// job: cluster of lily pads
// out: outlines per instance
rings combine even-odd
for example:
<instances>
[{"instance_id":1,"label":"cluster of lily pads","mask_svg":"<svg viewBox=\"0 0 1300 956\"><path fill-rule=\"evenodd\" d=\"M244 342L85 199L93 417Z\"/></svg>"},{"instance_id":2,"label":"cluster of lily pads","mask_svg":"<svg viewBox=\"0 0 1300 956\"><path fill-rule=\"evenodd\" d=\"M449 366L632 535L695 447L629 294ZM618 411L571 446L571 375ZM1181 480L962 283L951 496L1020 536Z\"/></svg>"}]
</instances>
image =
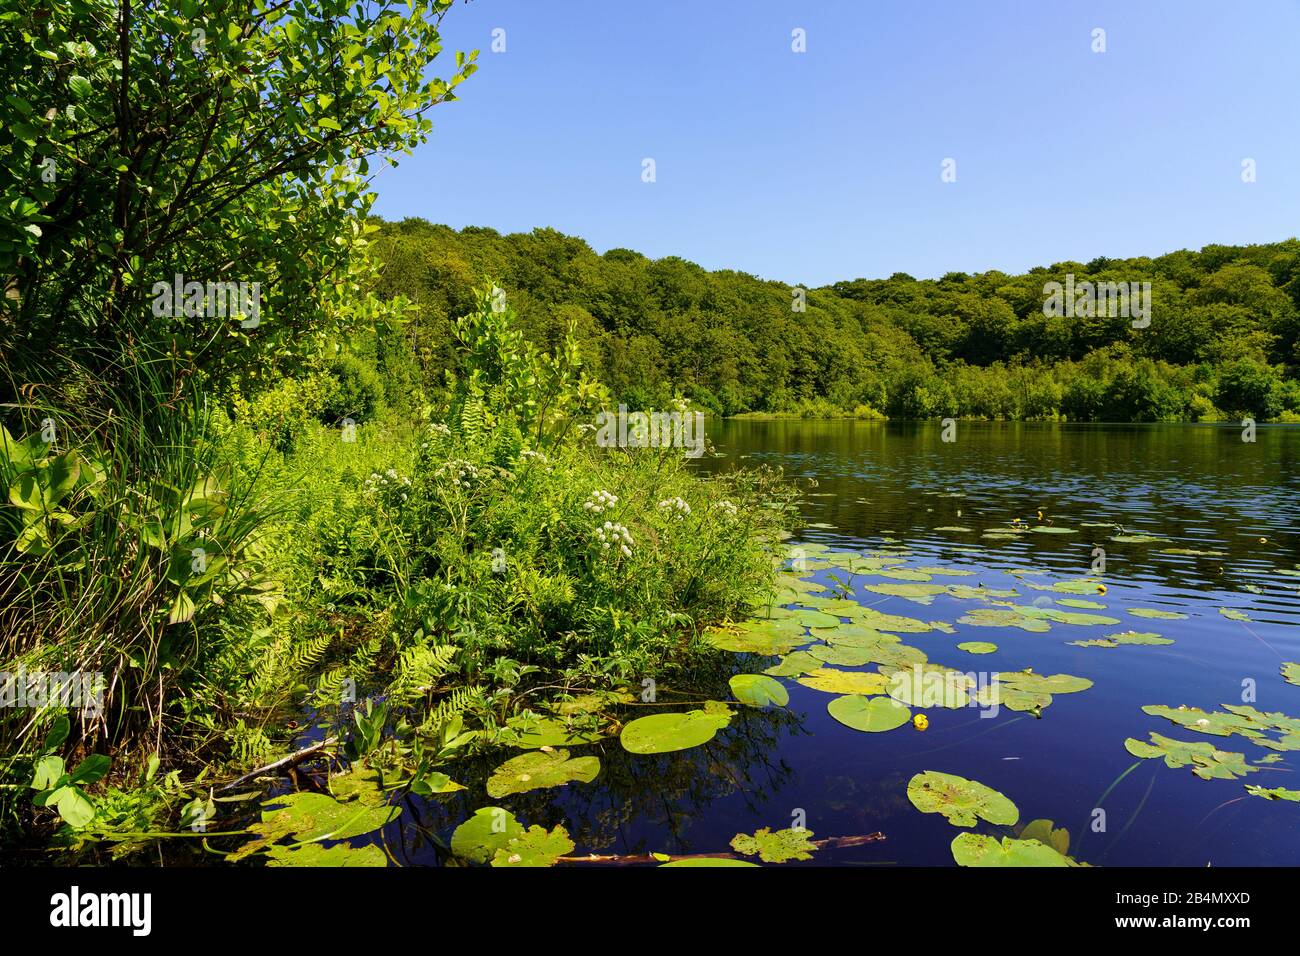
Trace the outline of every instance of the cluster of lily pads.
<instances>
[{"instance_id":1,"label":"cluster of lily pads","mask_svg":"<svg viewBox=\"0 0 1300 956\"><path fill-rule=\"evenodd\" d=\"M962 832L951 842L951 852L958 865L968 867L1069 867L1086 866L1068 855L1069 835L1063 828L1054 828L1051 820L1035 820L1011 835L995 836L970 832ZM940 814L956 827L975 827L980 820L1003 827L1014 827L1019 821L1019 809L1008 797L984 784L957 775L927 770L912 777L907 788L907 798L920 812Z\"/></svg>"},{"instance_id":2,"label":"cluster of lily pads","mask_svg":"<svg viewBox=\"0 0 1300 956\"><path fill-rule=\"evenodd\" d=\"M1141 709L1149 715L1162 717L1187 730L1216 737L1238 736L1272 752L1251 763L1245 753L1220 750L1208 741L1187 741L1170 738L1153 731L1148 742L1128 738L1124 745L1132 755L1145 759L1161 759L1171 768L1190 767L1193 774L1202 779L1237 779L1259 771L1262 766L1281 760L1280 752L1300 751L1300 719L1281 712L1262 712L1252 706L1224 704L1221 711L1207 711L1187 706L1147 705ZM1245 785L1248 793L1270 799L1300 801L1300 791ZM1282 673L1288 682L1295 683L1300 665L1288 662L1282 665Z\"/></svg>"},{"instance_id":3,"label":"cluster of lily pads","mask_svg":"<svg viewBox=\"0 0 1300 956\"><path fill-rule=\"evenodd\" d=\"M977 603L955 621L967 627L1010 627L1037 634L1059 625L1088 627L1120 625L1095 598L1107 590L1098 578L1035 581L1048 572L1011 568L1006 571L1028 590L1072 596L1021 603L1019 590L943 580L974 576L971 570L930 565L908 566L908 553L887 537L878 551L834 550L820 543L789 544L770 599L754 605L747 620L710 629L705 638L715 649L779 659L760 673L738 673L728 681L733 701L706 700L686 710L649 714L619 726L596 716L609 706L634 702L628 691L589 694L551 707L551 716L529 718L516 728L513 745L526 751L501 763L486 782L487 795L495 800L533 790L594 782L602 767L598 756L571 756L569 748L596 743L617 729L621 748L638 756L668 753L705 745L735 718L734 706L785 707L790 699L784 679L832 696L826 710L840 725L873 734L926 723L912 708L998 706L1039 716L1057 695L1087 690L1092 681L1067 674L1041 675L1029 669L989 675L989 679L938 662L899 635L957 632L949 623L881 612L854 599L851 581L862 576L858 591L930 606L939 596ZM342 842L379 830L401 814L375 772L359 767L332 780L333 794L294 793L267 800L252 839L229 856L236 860L261 851L271 865L386 865L388 855L377 845L355 846ZM547 866L586 859L571 857L575 845L564 827L525 827L504 807L482 807L455 829L449 846L454 856L469 863L497 866ZM961 832L952 842L953 858L961 866L1080 866L1068 853L1069 834L1042 819L1005 835ZM911 778L907 798L922 812L942 814L954 826L1016 826L1020 812L1008 798L976 781L928 770ZM1200 733L1221 737L1237 735L1272 751L1300 750L1300 718L1226 704L1223 713L1149 704L1144 711ZM823 844L807 829L766 830L736 835L728 852L677 858L655 852L648 857L666 866L755 866L741 856L771 863L808 859ZM1152 732L1148 743L1130 738L1124 746L1135 756L1187 768L1204 779L1236 779L1280 758L1276 752L1251 764L1243 754L1219 750L1210 743L1179 741ZM1068 643L1082 648L1172 644L1161 634L1128 630ZM1073 528L1013 524L983 537L1076 533ZM1273 800L1300 801L1300 791L1247 785L1250 794ZM1187 615L1158 608L1129 607L1134 617L1175 620ZM997 644L963 640L955 650L974 655L996 652ZM1300 664L1284 663L1283 679L1300 686ZM1160 539L1121 534L1111 540L1143 543ZM829 571L830 586L809 580L814 571ZM444 777L437 792L465 789ZM1222 608L1224 616L1248 620L1242 613Z\"/></svg>"}]
</instances>

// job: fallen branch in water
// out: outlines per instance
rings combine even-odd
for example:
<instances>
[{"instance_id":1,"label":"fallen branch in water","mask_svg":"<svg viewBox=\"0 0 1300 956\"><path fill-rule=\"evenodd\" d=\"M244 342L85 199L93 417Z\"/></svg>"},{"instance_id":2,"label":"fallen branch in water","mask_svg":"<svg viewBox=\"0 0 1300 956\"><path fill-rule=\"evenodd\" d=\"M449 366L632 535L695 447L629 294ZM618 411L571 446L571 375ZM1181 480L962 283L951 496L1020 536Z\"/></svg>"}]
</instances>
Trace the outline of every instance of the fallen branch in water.
<instances>
[{"instance_id":1,"label":"fallen branch in water","mask_svg":"<svg viewBox=\"0 0 1300 956\"><path fill-rule=\"evenodd\" d=\"M326 739L252 771L231 782L217 788L216 792L224 792L234 788L245 782L272 771L291 768L307 758L316 754L337 743L337 738L331 737Z\"/></svg>"},{"instance_id":2,"label":"fallen branch in water","mask_svg":"<svg viewBox=\"0 0 1300 956\"><path fill-rule=\"evenodd\" d=\"M696 859L742 859L741 855L733 852L710 853L678 855L662 854L638 854L570 856L562 856L557 859L556 863L577 864L604 864L623 865L664 863ZM854 847L885 840L886 836L880 831L874 833L856 836L836 837L811 841L812 845L819 849Z\"/></svg>"}]
</instances>

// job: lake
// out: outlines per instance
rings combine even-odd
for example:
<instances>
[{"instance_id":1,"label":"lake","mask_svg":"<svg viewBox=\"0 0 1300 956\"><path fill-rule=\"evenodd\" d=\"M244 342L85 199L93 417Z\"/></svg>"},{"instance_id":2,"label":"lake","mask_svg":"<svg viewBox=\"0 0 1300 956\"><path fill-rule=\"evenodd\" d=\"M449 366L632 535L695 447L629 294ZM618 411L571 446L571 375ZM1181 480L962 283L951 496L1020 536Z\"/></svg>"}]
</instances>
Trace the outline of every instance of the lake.
<instances>
[{"instance_id":1,"label":"lake","mask_svg":"<svg viewBox=\"0 0 1300 956\"><path fill-rule=\"evenodd\" d=\"M930 724L869 734L839 723L826 708L837 697L782 676L788 707L744 708L708 745L654 757L627 754L615 739L574 753L599 753L603 768L595 783L527 793L500 801L526 824L566 825L581 854L725 852L733 835L802 822L819 838L884 833L885 841L818 852L814 864L953 866L950 842L962 829L1013 837L1019 830L985 823L959 829L935 813L920 813L906 797L912 775L929 770L964 776L1000 791L1020 808L1019 825L1044 818L1069 832L1068 854L1093 865L1300 865L1300 804L1248 794L1245 785L1300 790L1300 751L1270 749L1243 735L1213 736L1142 711L1145 705L1189 706L1215 713L1226 703L1300 716L1300 689L1280 676L1282 662L1300 662L1300 427L1260 427L1253 443L1235 426L957 423L955 441L944 442L939 424L781 421L713 421L708 436L723 457L700 460L705 471L760 464L780 466L806 490L790 546L808 581L834 589L833 574L846 581L853 600L874 611L944 626L898 636L935 662L964 672L1066 674L1092 682L1084 691L1054 694L1039 715L1010 709L914 707ZM423 803L407 822L398 856L411 863L439 863L449 829L486 801L479 782L461 778L471 789L444 803ZM1150 743L1152 733L1245 755L1242 776L1208 779L1128 752L1126 738ZM727 678L740 671L759 673L779 658L724 653L685 682L660 688L660 701L729 700ZM1072 644L1126 631L1157 635L1174 643L1083 647ZM888 574L847 572L843 553L855 552ZM956 647L965 642L990 642L997 650L976 655ZM958 620L973 616L1021 623L979 627ZM1074 614L1103 616L1120 623L1074 623ZM1105 573L1094 573L1099 548L1104 549ZM875 672L871 664L830 668Z\"/></svg>"}]
</instances>

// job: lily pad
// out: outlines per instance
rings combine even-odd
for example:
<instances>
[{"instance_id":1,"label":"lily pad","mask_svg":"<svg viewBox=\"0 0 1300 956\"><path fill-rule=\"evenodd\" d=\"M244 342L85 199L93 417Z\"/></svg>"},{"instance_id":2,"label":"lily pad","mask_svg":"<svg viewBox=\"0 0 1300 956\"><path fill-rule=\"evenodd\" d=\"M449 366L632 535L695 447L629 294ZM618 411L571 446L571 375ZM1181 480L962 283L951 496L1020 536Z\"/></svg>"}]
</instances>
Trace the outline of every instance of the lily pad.
<instances>
[{"instance_id":1,"label":"lily pad","mask_svg":"<svg viewBox=\"0 0 1300 956\"><path fill-rule=\"evenodd\" d=\"M1050 623L1046 620L1026 616L1016 611L997 608L977 608L958 618L958 624L982 627L1015 627L1029 632L1042 633L1050 631Z\"/></svg>"},{"instance_id":2,"label":"lily pad","mask_svg":"<svg viewBox=\"0 0 1300 956\"><path fill-rule=\"evenodd\" d=\"M1166 645L1173 644L1174 640L1161 637L1158 633L1127 631L1103 636L1099 639L1067 642L1072 645L1086 647L1104 647L1111 648L1123 645Z\"/></svg>"},{"instance_id":3,"label":"lily pad","mask_svg":"<svg viewBox=\"0 0 1300 956\"><path fill-rule=\"evenodd\" d=\"M737 834L730 842L731 847L737 852L747 856L757 856L766 863L781 863L790 860L810 860L816 848L812 841L813 831L802 828L791 828L773 832L768 828L761 828L754 835Z\"/></svg>"},{"instance_id":4,"label":"lily pad","mask_svg":"<svg viewBox=\"0 0 1300 956\"><path fill-rule=\"evenodd\" d=\"M873 648L838 645L816 644L808 647L808 653L824 663L843 666L860 666L872 660Z\"/></svg>"},{"instance_id":5,"label":"lily pad","mask_svg":"<svg viewBox=\"0 0 1300 956\"><path fill-rule=\"evenodd\" d=\"M496 852L521 836L525 831L513 815L503 808L493 807L482 807L474 815L457 827L451 838L451 850L456 856L474 863L486 864L492 860Z\"/></svg>"},{"instance_id":6,"label":"lily pad","mask_svg":"<svg viewBox=\"0 0 1300 956\"><path fill-rule=\"evenodd\" d=\"M998 649L997 645L989 642L969 641L971 642L963 642L956 645L957 649L973 654L980 655L996 652Z\"/></svg>"},{"instance_id":7,"label":"lily pad","mask_svg":"<svg viewBox=\"0 0 1300 956\"><path fill-rule=\"evenodd\" d=\"M258 837L227 856L230 861L241 859L286 837L292 837L296 843L310 843L322 840L342 840L376 831L401 815L401 808L359 799L341 802L327 794L304 791L274 797L264 803L260 820L249 827L249 833Z\"/></svg>"},{"instance_id":8,"label":"lily pad","mask_svg":"<svg viewBox=\"0 0 1300 956\"><path fill-rule=\"evenodd\" d=\"M822 667L823 663L805 651L795 651L783 657L775 666L764 669L764 673L773 676L796 677Z\"/></svg>"},{"instance_id":9,"label":"lily pad","mask_svg":"<svg viewBox=\"0 0 1300 956\"><path fill-rule=\"evenodd\" d=\"M1127 608L1127 613L1138 617L1152 619L1182 620L1188 618L1188 615L1178 612L1169 611L1161 609L1141 607Z\"/></svg>"},{"instance_id":10,"label":"lily pad","mask_svg":"<svg viewBox=\"0 0 1300 956\"><path fill-rule=\"evenodd\" d=\"M1105 609L1107 605L1097 602L1080 599L1058 599L1055 603L1061 606L1079 609Z\"/></svg>"},{"instance_id":11,"label":"lily pad","mask_svg":"<svg viewBox=\"0 0 1300 956\"><path fill-rule=\"evenodd\" d=\"M1153 732L1149 735L1152 743L1146 743L1129 737L1125 742L1125 747L1132 755L1146 759L1163 758L1167 766L1175 769L1191 765L1193 773L1203 779L1233 779L1243 776L1247 773L1258 772L1258 768L1247 764L1242 753L1220 751L1208 742L1188 742L1175 740Z\"/></svg>"},{"instance_id":12,"label":"lily pad","mask_svg":"<svg viewBox=\"0 0 1300 956\"><path fill-rule=\"evenodd\" d=\"M969 675L942 665L927 663L897 669L883 664L880 670L889 676L888 694L893 699L912 706L924 708L937 707L957 709L969 706L969 691L975 688L975 682Z\"/></svg>"},{"instance_id":13,"label":"lily pad","mask_svg":"<svg viewBox=\"0 0 1300 956\"><path fill-rule=\"evenodd\" d=\"M875 584L864 586L864 590L884 595L903 598L924 605L932 604L937 595L947 593L949 586L940 584Z\"/></svg>"},{"instance_id":14,"label":"lily pad","mask_svg":"<svg viewBox=\"0 0 1300 956\"><path fill-rule=\"evenodd\" d=\"M711 701L702 709L679 713L656 714L636 719L625 725L620 735L620 740L625 750L637 754L654 754L678 751L702 745L712 739L718 731L730 723L733 712L723 704Z\"/></svg>"},{"instance_id":15,"label":"lily pad","mask_svg":"<svg viewBox=\"0 0 1300 956\"><path fill-rule=\"evenodd\" d=\"M888 632L911 633L923 633L935 629L932 625L922 621L906 617L882 613L871 608L863 607L854 616L855 622L866 627Z\"/></svg>"},{"instance_id":16,"label":"lily pad","mask_svg":"<svg viewBox=\"0 0 1300 956\"><path fill-rule=\"evenodd\" d=\"M596 742L603 737L598 731L574 729L564 718L540 718L528 726L528 730L521 730L514 746L523 749L538 749L543 747L576 746Z\"/></svg>"},{"instance_id":17,"label":"lily pad","mask_svg":"<svg viewBox=\"0 0 1300 956\"><path fill-rule=\"evenodd\" d=\"M1053 848L1035 839L1014 839L1006 836L999 841L996 837L972 833L961 833L952 841L951 848L954 859L958 865L966 867L1068 867L1072 865L1072 861Z\"/></svg>"},{"instance_id":18,"label":"lily pad","mask_svg":"<svg viewBox=\"0 0 1300 956\"><path fill-rule=\"evenodd\" d=\"M784 706L788 704L789 698L787 690L780 682L769 676L754 674L739 674L730 678L729 685L735 698L742 703L756 707L763 707L773 704Z\"/></svg>"},{"instance_id":19,"label":"lily pad","mask_svg":"<svg viewBox=\"0 0 1300 956\"><path fill-rule=\"evenodd\" d=\"M911 720L911 712L908 707L889 697L868 697L855 694L835 698L827 704L827 710L834 719L848 727L865 732L883 732L895 729Z\"/></svg>"},{"instance_id":20,"label":"lily pad","mask_svg":"<svg viewBox=\"0 0 1300 956\"><path fill-rule=\"evenodd\" d=\"M1271 800L1281 800L1295 802L1300 802L1300 790L1290 790L1278 787L1270 789L1252 785L1244 785L1248 793Z\"/></svg>"},{"instance_id":21,"label":"lily pad","mask_svg":"<svg viewBox=\"0 0 1300 956\"><path fill-rule=\"evenodd\" d=\"M1219 613L1226 618L1236 621L1245 622L1250 622L1251 618L1244 612L1237 609L1227 608L1220 608Z\"/></svg>"},{"instance_id":22,"label":"lily pad","mask_svg":"<svg viewBox=\"0 0 1300 956\"><path fill-rule=\"evenodd\" d=\"M873 672L855 671L845 671L828 668L821 668L797 678L797 682L812 689L833 694L884 694L888 681L885 675Z\"/></svg>"},{"instance_id":23,"label":"lily pad","mask_svg":"<svg viewBox=\"0 0 1300 956\"><path fill-rule=\"evenodd\" d=\"M326 867L330 868L359 867L387 867L388 860L382 848L373 844L361 847L341 844L326 847L319 843L308 843L295 846L277 844L270 847L267 852L267 865L274 867Z\"/></svg>"},{"instance_id":24,"label":"lily pad","mask_svg":"<svg viewBox=\"0 0 1300 956\"><path fill-rule=\"evenodd\" d=\"M492 867L507 867L536 868L553 866L560 857L570 854L574 850L575 845L564 827L558 825L550 832L540 826L534 825L506 842L495 850L490 862Z\"/></svg>"},{"instance_id":25,"label":"lily pad","mask_svg":"<svg viewBox=\"0 0 1300 956\"><path fill-rule=\"evenodd\" d=\"M588 783L595 779L600 769L599 757L591 756L570 759L568 751L563 749L545 751L533 751L508 760L497 768L487 782L486 787L488 795L497 799L509 795L533 790L563 786L573 781Z\"/></svg>"},{"instance_id":26,"label":"lily pad","mask_svg":"<svg viewBox=\"0 0 1300 956\"><path fill-rule=\"evenodd\" d=\"M1281 666L1281 675L1285 681L1291 684L1300 686L1300 663L1290 662L1284 662Z\"/></svg>"},{"instance_id":27,"label":"lily pad","mask_svg":"<svg viewBox=\"0 0 1300 956\"><path fill-rule=\"evenodd\" d=\"M978 818L999 825L1013 825L1019 820L1019 812L1015 804L1004 795L980 783L955 775L933 771L926 771L912 776L907 788L908 799L919 810L926 813L940 813L954 826L975 826Z\"/></svg>"}]
</instances>

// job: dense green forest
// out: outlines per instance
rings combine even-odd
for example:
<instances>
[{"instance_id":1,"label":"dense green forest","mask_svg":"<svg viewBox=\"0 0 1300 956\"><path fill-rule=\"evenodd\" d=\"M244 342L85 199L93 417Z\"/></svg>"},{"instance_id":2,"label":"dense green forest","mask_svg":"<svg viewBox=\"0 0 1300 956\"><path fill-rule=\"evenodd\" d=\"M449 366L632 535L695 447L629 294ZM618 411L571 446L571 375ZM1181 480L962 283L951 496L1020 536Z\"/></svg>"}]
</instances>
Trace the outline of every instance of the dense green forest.
<instances>
[{"instance_id":1,"label":"dense green forest","mask_svg":"<svg viewBox=\"0 0 1300 956\"><path fill-rule=\"evenodd\" d=\"M631 407L662 407L676 387L705 409L724 415L754 412L923 418L943 415L1034 420L1127 421L1219 420L1249 415L1264 420L1296 420L1300 407L1300 241L1207 248L1147 258L1061 262L1020 275L950 273L937 280L917 280L902 273L880 280L856 279L806 291L806 310L796 311L796 289L731 270L710 272L680 258L652 259L624 248L597 255L585 241L548 229L506 236L488 228L451 228L411 219L382 225L377 243L384 263L381 295L405 294L420 306L409 331L427 369L456 368L449 334L451 318L466 312L484 275L501 282L533 340L553 344L571 324L592 372ZM1149 326L1136 329L1126 316L1045 316L1045 284L1073 281L1151 283Z\"/></svg>"}]
</instances>

